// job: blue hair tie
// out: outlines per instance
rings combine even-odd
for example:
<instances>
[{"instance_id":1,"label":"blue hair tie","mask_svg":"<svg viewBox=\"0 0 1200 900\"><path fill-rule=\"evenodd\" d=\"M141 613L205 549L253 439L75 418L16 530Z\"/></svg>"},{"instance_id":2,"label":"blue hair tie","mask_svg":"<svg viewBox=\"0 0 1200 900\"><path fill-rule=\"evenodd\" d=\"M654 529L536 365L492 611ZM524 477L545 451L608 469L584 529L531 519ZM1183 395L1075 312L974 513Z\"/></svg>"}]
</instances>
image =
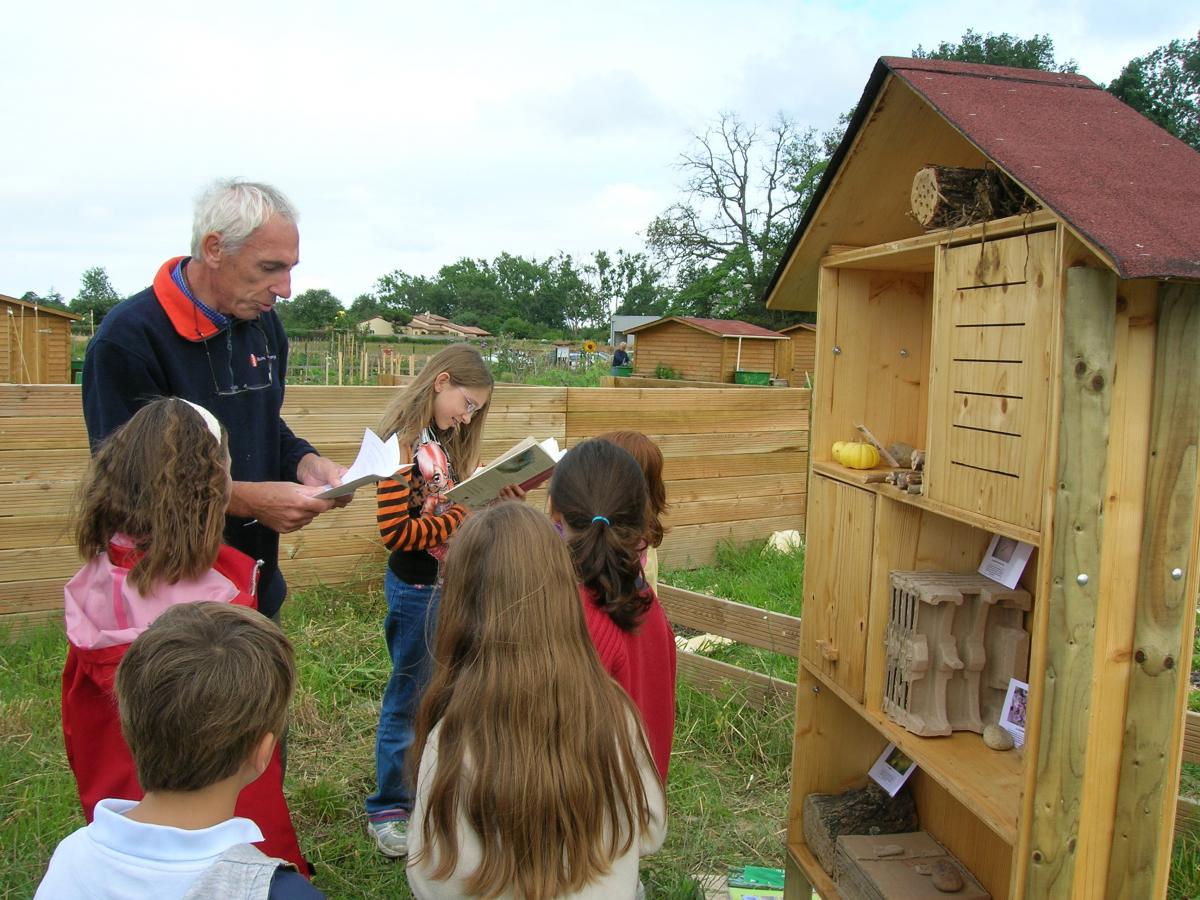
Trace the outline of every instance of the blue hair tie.
<instances>
[{"instance_id":1,"label":"blue hair tie","mask_svg":"<svg viewBox=\"0 0 1200 900\"><path fill-rule=\"evenodd\" d=\"M592 521L593 525L596 522L602 522L606 525L610 525L609 521L606 517L597 515L593 517Z\"/></svg>"}]
</instances>

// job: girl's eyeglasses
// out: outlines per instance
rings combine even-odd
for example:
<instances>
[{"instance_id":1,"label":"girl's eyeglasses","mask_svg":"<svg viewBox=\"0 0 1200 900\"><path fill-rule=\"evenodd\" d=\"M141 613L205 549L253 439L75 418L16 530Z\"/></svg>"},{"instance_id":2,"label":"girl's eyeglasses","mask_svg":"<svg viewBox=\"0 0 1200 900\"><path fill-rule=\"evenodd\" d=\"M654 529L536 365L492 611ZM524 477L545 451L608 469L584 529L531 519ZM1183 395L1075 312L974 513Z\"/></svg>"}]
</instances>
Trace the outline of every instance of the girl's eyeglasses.
<instances>
[{"instance_id":1,"label":"girl's eyeglasses","mask_svg":"<svg viewBox=\"0 0 1200 900\"><path fill-rule=\"evenodd\" d=\"M209 348L209 341L203 342L211 374L213 378L214 390L217 396L231 396L250 391L264 390L273 386L273 369L276 356L272 351L266 332L259 321L255 320L252 325L262 339L264 350L262 355L251 352L248 362L248 368L254 371L255 375L247 378L240 385L233 372L232 326L225 331L227 387L222 387Z\"/></svg>"},{"instance_id":2,"label":"girl's eyeglasses","mask_svg":"<svg viewBox=\"0 0 1200 900\"><path fill-rule=\"evenodd\" d=\"M467 394L465 388L462 386L457 386L466 401L466 413L468 416L472 416L478 411L479 407L477 403Z\"/></svg>"}]
</instances>

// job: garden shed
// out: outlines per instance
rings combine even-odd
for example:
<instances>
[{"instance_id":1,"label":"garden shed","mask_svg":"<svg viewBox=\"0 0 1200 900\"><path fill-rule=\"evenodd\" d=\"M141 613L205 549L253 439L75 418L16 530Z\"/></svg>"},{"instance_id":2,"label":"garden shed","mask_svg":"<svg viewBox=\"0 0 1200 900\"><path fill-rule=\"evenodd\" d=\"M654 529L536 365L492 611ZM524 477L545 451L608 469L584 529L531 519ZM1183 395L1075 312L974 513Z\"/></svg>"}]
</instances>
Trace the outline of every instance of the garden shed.
<instances>
[{"instance_id":1,"label":"garden shed","mask_svg":"<svg viewBox=\"0 0 1200 900\"><path fill-rule=\"evenodd\" d=\"M816 339L816 325L811 323L797 323L799 324L780 329L779 333L789 338L791 345L789 349L791 356L790 362L784 356L784 363L781 367L782 377L787 379L791 387L806 387L814 374Z\"/></svg>"},{"instance_id":2,"label":"garden shed","mask_svg":"<svg viewBox=\"0 0 1200 900\"><path fill-rule=\"evenodd\" d=\"M1186 705L1198 583L1196 487L1200 469L1200 155L1082 76L920 59L881 58L874 69L852 120L767 290L769 308L818 310L806 559L787 857L789 897L859 895L846 887L866 863L834 868L821 814L823 798L863 786L871 765L891 743L915 767L906 787L921 828L994 898L1164 897L1174 832L1195 815L1196 805L1177 796L1182 758L1195 758L1200 732ZM952 224L925 231L915 219L921 171L974 168L983 185L1003 180L1021 211L998 217L965 205ZM832 444L854 438L863 423L885 444L901 441L926 451L921 483L903 488L833 461ZM984 601L967 597L989 545L1000 539L1029 553L1004 610L1009 626L994 629ZM990 750L979 734L987 724L1015 724L1019 707L1024 750ZM956 722L907 715L916 696ZM1006 687L1023 695L997 709Z\"/></svg>"},{"instance_id":3,"label":"garden shed","mask_svg":"<svg viewBox=\"0 0 1200 900\"><path fill-rule=\"evenodd\" d=\"M71 323L80 319L78 315L0 294L0 382L22 384L54 384L71 383Z\"/></svg>"},{"instance_id":4,"label":"garden shed","mask_svg":"<svg viewBox=\"0 0 1200 900\"><path fill-rule=\"evenodd\" d=\"M627 330L626 335L635 338L634 375L654 377L661 367L668 367L679 377L687 380L730 383L735 381L735 372L756 373L755 380L763 384L771 377L781 377L781 345L787 341L786 336L743 321L682 316L669 316Z\"/></svg>"}]
</instances>

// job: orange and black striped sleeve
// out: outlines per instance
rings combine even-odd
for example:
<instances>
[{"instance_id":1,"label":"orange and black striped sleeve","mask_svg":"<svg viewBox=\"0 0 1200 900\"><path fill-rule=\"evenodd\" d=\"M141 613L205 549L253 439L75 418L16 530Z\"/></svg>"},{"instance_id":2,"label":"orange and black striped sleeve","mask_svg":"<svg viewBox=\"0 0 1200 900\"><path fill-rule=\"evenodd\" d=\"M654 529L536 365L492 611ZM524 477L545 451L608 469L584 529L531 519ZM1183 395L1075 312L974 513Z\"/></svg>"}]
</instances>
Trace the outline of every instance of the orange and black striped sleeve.
<instances>
[{"instance_id":1,"label":"orange and black striped sleeve","mask_svg":"<svg viewBox=\"0 0 1200 900\"><path fill-rule=\"evenodd\" d=\"M463 521L467 511L465 507L454 503L442 515L424 516L414 515L411 505L411 487L407 480L383 479L377 485L378 525L383 542L389 550L417 551L430 549L446 542Z\"/></svg>"}]
</instances>

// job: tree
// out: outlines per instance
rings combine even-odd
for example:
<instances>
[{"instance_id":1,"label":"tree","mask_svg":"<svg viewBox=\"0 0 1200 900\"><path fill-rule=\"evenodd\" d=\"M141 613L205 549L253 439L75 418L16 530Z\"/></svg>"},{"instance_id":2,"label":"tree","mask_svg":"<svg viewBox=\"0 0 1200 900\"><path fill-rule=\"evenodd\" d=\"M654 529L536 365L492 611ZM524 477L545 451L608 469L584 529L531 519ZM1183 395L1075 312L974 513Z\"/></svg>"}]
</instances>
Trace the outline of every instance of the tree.
<instances>
[{"instance_id":1,"label":"tree","mask_svg":"<svg viewBox=\"0 0 1200 900\"><path fill-rule=\"evenodd\" d=\"M818 182L820 167L828 158L812 129L804 131L782 114L765 132L743 122L735 113L724 112L713 126L695 137L693 147L681 155L680 167L686 174L684 198L655 219L647 230L647 244L666 268L675 274L680 293L694 293L696 278L717 276L729 300L708 299L710 305L766 316L759 299Z\"/></svg>"},{"instance_id":2,"label":"tree","mask_svg":"<svg viewBox=\"0 0 1200 900\"><path fill-rule=\"evenodd\" d=\"M97 266L88 269L82 274L79 294L70 301L69 310L88 319L93 319L95 324L99 325L105 315L120 301L121 297L112 286L105 268Z\"/></svg>"},{"instance_id":3,"label":"tree","mask_svg":"<svg viewBox=\"0 0 1200 900\"><path fill-rule=\"evenodd\" d=\"M332 327L337 321L339 314L344 314L345 310L339 300L327 289L310 289L289 300L277 301L276 309L285 327L290 331L309 331Z\"/></svg>"},{"instance_id":4,"label":"tree","mask_svg":"<svg viewBox=\"0 0 1200 900\"><path fill-rule=\"evenodd\" d=\"M1131 60L1106 90L1195 149L1200 150L1200 34L1189 40L1176 39L1146 55Z\"/></svg>"},{"instance_id":5,"label":"tree","mask_svg":"<svg viewBox=\"0 0 1200 900\"><path fill-rule=\"evenodd\" d=\"M958 44L943 41L934 50L926 51L919 45L912 53L913 58L934 59L1072 73L1077 72L1077 62L1073 59L1061 64L1056 62L1053 41L1048 34L1037 35L1025 40L1007 33L980 35L972 29L967 29Z\"/></svg>"},{"instance_id":6,"label":"tree","mask_svg":"<svg viewBox=\"0 0 1200 900\"><path fill-rule=\"evenodd\" d=\"M61 294L52 287L47 295L42 297L31 291L26 292L20 299L26 302L40 305L44 307L59 309L64 311L68 310L68 306Z\"/></svg>"},{"instance_id":7,"label":"tree","mask_svg":"<svg viewBox=\"0 0 1200 900\"><path fill-rule=\"evenodd\" d=\"M661 282L661 274L643 252L627 253L619 248L614 258L602 250L594 252L591 263L583 267L583 272L598 300L603 318L616 314L621 315L660 315L665 312L668 300Z\"/></svg>"},{"instance_id":8,"label":"tree","mask_svg":"<svg viewBox=\"0 0 1200 900\"><path fill-rule=\"evenodd\" d=\"M359 294L346 312L347 323L354 325L359 325L377 316L383 316L384 310L374 294Z\"/></svg>"}]
</instances>

